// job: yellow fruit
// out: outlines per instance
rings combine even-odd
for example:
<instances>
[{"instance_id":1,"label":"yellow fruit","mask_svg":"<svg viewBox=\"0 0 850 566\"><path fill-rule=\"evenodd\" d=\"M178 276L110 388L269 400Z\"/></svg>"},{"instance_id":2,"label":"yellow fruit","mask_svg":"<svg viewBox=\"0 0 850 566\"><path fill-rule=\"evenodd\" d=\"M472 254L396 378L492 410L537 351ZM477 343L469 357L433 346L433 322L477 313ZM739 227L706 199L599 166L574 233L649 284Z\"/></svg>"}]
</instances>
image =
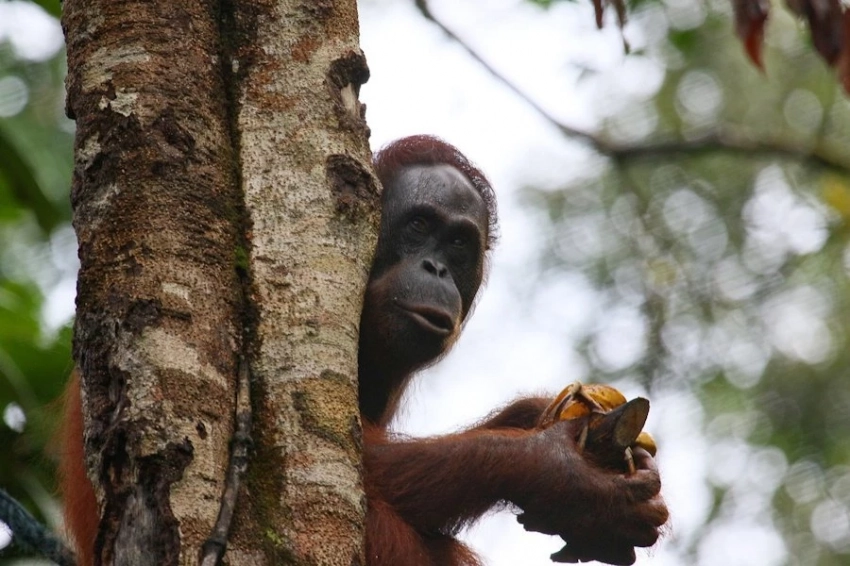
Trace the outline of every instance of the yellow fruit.
<instances>
[{"instance_id":1,"label":"yellow fruit","mask_svg":"<svg viewBox=\"0 0 850 566\"><path fill-rule=\"evenodd\" d=\"M654 457L657 452L657 447L653 437L648 433L644 431L640 433L636 441L635 440L635 445L646 450L650 455Z\"/></svg>"},{"instance_id":2,"label":"yellow fruit","mask_svg":"<svg viewBox=\"0 0 850 566\"><path fill-rule=\"evenodd\" d=\"M610 386L601 384L583 384L579 382L574 382L568 386L561 392L544 412L541 422L545 427L559 420L569 420L587 415L594 411L601 412L607 412L625 403L626 399L620 391Z\"/></svg>"},{"instance_id":3,"label":"yellow fruit","mask_svg":"<svg viewBox=\"0 0 850 566\"><path fill-rule=\"evenodd\" d=\"M574 382L565 388L544 411L538 423L542 429L562 420L570 420L590 416L577 441L580 450L584 450L586 441L596 448L605 447L606 450L625 450L624 457L629 471L634 473L634 466L629 445L642 448L654 456L657 451L656 443L649 433L640 431L649 410L649 402L644 399L636 399L629 403L630 407L623 407L622 415L631 418L620 418L615 429L618 433L617 437L599 436L604 427L600 425L609 419L603 416L627 403L625 396L616 388L601 384L585 384ZM603 445L596 444L601 440Z\"/></svg>"}]
</instances>

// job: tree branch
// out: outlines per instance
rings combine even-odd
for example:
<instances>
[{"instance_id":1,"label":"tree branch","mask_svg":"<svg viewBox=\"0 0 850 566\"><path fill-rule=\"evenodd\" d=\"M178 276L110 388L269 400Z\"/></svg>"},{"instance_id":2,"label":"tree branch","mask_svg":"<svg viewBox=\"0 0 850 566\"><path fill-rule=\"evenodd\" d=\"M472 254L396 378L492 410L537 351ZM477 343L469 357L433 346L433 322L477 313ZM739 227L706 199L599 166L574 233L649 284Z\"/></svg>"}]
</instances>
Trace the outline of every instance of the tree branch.
<instances>
[{"instance_id":1,"label":"tree branch","mask_svg":"<svg viewBox=\"0 0 850 566\"><path fill-rule=\"evenodd\" d=\"M579 141L598 152L615 160L624 161L631 159L661 157L678 154L683 155L694 155L718 152L746 154L752 156L789 158L800 161L807 161L817 166L843 174L850 174L850 163L817 143L797 143L780 140L767 140L757 139L742 132L719 128L700 136L689 139L670 139L631 144L614 142L603 138L596 134L564 124L547 111L530 96L492 66L477 52L432 13L427 0L415 0L415 5L423 17L438 27L496 80L512 92L565 137Z\"/></svg>"},{"instance_id":2,"label":"tree branch","mask_svg":"<svg viewBox=\"0 0 850 566\"><path fill-rule=\"evenodd\" d=\"M415 0L415 5L423 16L439 28L453 41L486 70L490 75L538 113L541 117L568 137L580 140L597 149L600 142L592 134L564 124L560 122L527 94L519 88L492 66L476 51L450 29L440 20L433 15L428 4L428 0Z\"/></svg>"},{"instance_id":3,"label":"tree branch","mask_svg":"<svg viewBox=\"0 0 850 566\"><path fill-rule=\"evenodd\" d=\"M250 401L250 377L247 360L241 359L239 363L236 404L235 429L231 447L231 455L218 517L212 532L202 547L200 566L219 566L227 546L229 532L235 510L242 477L247 469L249 453L252 442L251 437L252 417Z\"/></svg>"}]
</instances>

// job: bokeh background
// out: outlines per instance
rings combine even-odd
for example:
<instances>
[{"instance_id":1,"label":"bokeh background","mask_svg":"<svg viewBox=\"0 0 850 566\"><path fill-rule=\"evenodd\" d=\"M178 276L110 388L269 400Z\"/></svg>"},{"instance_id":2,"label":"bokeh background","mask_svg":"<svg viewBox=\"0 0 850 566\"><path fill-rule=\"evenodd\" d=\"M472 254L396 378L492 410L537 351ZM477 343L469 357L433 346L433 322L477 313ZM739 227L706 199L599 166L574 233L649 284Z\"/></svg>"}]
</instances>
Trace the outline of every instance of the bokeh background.
<instances>
[{"instance_id":1,"label":"bokeh background","mask_svg":"<svg viewBox=\"0 0 850 566\"><path fill-rule=\"evenodd\" d=\"M373 76L362 91L374 148L403 135L432 132L458 146L490 176L500 198L501 240L493 258L488 286L454 353L419 378L395 428L412 435L437 434L461 428L522 393L555 393L574 380L606 382L653 402L648 427L657 439L665 495L673 513L671 529L659 546L638 556L642 565L757 566L850 566L850 102L812 48L805 29L779 5L773 7L766 39L766 74L745 61L726 0L632 0L628 23L621 34L611 12L597 31L589 0L433 0L425 13L413 1L360 0L362 41ZM74 125L63 114L64 55L57 2L0 1L0 486L25 502L40 518L59 528L49 440L58 412L57 401L70 368L69 322L73 314L76 254L68 202ZM465 535L491 566L546 565L559 540L523 531L509 511L489 516ZM0 564L12 563L19 554L0 527Z\"/></svg>"}]
</instances>

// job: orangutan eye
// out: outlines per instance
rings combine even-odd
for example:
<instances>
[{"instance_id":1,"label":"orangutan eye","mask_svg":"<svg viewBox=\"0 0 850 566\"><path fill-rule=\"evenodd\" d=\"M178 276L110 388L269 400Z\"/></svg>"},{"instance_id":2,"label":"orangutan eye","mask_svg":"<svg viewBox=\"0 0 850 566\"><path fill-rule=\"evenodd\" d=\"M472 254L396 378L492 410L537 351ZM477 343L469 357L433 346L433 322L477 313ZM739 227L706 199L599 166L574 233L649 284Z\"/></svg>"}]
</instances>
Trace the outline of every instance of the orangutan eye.
<instances>
[{"instance_id":1,"label":"orangutan eye","mask_svg":"<svg viewBox=\"0 0 850 566\"><path fill-rule=\"evenodd\" d=\"M426 219L421 216L415 216L410 220L409 224L410 228L416 232L421 233L425 233L428 228L428 223Z\"/></svg>"}]
</instances>

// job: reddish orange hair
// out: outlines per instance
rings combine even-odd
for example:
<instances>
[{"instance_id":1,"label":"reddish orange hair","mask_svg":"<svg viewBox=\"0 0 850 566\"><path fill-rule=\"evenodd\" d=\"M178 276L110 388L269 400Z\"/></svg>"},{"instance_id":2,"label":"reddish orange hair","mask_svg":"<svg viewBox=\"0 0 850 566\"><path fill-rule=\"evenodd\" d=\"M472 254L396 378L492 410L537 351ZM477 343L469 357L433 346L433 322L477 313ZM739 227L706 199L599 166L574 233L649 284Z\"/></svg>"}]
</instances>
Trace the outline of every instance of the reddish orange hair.
<instances>
[{"instance_id":1,"label":"reddish orange hair","mask_svg":"<svg viewBox=\"0 0 850 566\"><path fill-rule=\"evenodd\" d=\"M79 374L75 369L65 392L65 403L62 429L58 433L60 444L59 485L64 503L64 516L66 528L75 546L79 566L90 566L93 562L93 554L99 519L98 505L92 485L86 474L83 435L82 403Z\"/></svg>"}]
</instances>

